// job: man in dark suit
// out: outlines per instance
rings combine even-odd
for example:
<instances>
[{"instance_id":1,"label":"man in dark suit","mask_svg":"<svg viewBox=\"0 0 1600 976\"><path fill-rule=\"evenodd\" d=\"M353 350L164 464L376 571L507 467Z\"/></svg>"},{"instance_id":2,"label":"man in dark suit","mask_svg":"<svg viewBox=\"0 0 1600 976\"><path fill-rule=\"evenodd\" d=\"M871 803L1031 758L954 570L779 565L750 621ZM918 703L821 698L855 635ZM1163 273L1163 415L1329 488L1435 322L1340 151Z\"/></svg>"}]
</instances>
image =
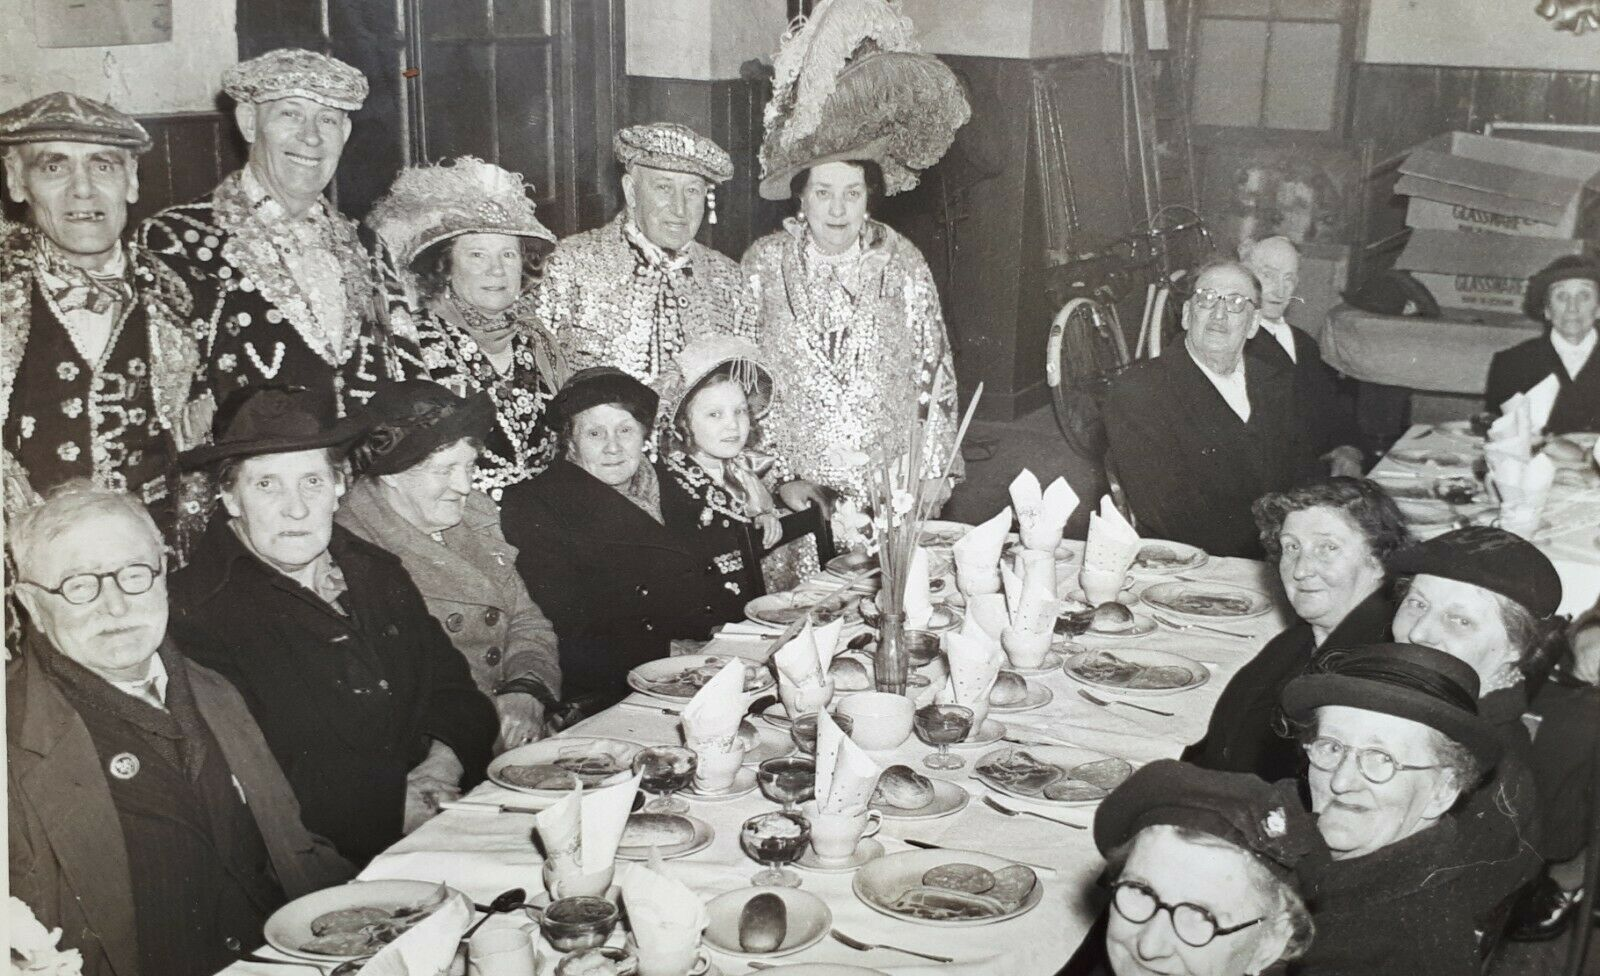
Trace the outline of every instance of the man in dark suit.
<instances>
[{"instance_id":1,"label":"man in dark suit","mask_svg":"<svg viewBox=\"0 0 1600 976\"><path fill-rule=\"evenodd\" d=\"M1600 318L1600 266L1585 257L1568 256L1558 259L1531 279L1524 304L1525 314L1548 325L1546 333L1496 354L1491 362L1486 393L1488 411L1498 411L1505 400L1516 393L1525 392L1553 374L1561 386L1545 428L1551 433L1600 430L1600 361L1593 355Z\"/></svg>"},{"instance_id":2,"label":"man in dark suit","mask_svg":"<svg viewBox=\"0 0 1600 976\"><path fill-rule=\"evenodd\" d=\"M1295 299L1299 279L1300 255L1294 244L1285 237L1277 236L1240 245L1240 260L1256 274L1262 289L1261 306L1257 313L1258 332L1247 342L1246 355L1293 369L1295 401L1312 436L1316 454L1329 465L1330 475L1360 477L1364 459L1352 402L1339 395L1336 373L1323 361L1318 343L1310 334L1286 321L1286 310Z\"/></svg>"},{"instance_id":3,"label":"man in dark suit","mask_svg":"<svg viewBox=\"0 0 1600 976\"><path fill-rule=\"evenodd\" d=\"M1254 274L1237 262L1215 262L1197 274L1195 292L1183 309L1184 344L1157 359L1141 361L1115 379L1105 410L1111 467L1123 486L1143 534L1196 545L1215 555L1261 558L1262 552L1250 504L1266 492L1286 489L1316 474L1316 458L1295 406L1293 372L1286 366L1244 356L1246 340L1255 333L1260 289Z\"/></svg>"}]
</instances>

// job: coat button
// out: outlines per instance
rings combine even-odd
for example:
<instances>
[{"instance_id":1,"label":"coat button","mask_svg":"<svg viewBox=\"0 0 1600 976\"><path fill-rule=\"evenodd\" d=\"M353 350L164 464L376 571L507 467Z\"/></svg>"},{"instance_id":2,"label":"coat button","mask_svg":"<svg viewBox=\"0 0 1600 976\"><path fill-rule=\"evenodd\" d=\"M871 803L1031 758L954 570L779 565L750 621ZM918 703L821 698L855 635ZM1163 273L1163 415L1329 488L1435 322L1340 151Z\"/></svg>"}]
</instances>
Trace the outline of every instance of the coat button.
<instances>
[{"instance_id":1,"label":"coat button","mask_svg":"<svg viewBox=\"0 0 1600 976\"><path fill-rule=\"evenodd\" d=\"M649 597L649 589L642 585L640 585L636 587L637 594L641 597Z\"/></svg>"},{"instance_id":2,"label":"coat button","mask_svg":"<svg viewBox=\"0 0 1600 976\"><path fill-rule=\"evenodd\" d=\"M641 625L643 630L647 632L653 632L655 628L651 622L647 619L642 621Z\"/></svg>"},{"instance_id":3,"label":"coat button","mask_svg":"<svg viewBox=\"0 0 1600 976\"><path fill-rule=\"evenodd\" d=\"M492 627L497 625L500 619L501 614L499 610L491 607L485 610L484 615L484 621L486 625Z\"/></svg>"},{"instance_id":4,"label":"coat button","mask_svg":"<svg viewBox=\"0 0 1600 976\"><path fill-rule=\"evenodd\" d=\"M458 612L453 612L446 617L445 624L446 629L451 633L457 633L461 631L464 625L464 616Z\"/></svg>"},{"instance_id":5,"label":"coat button","mask_svg":"<svg viewBox=\"0 0 1600 976\"><path fill-rule=\"evenodd\" d=\"M491 667L497 666L500 662L502 658L502 650L498 647L489 647L485 653L484 658L487 665Z\"/></svg>"}]
</instances>

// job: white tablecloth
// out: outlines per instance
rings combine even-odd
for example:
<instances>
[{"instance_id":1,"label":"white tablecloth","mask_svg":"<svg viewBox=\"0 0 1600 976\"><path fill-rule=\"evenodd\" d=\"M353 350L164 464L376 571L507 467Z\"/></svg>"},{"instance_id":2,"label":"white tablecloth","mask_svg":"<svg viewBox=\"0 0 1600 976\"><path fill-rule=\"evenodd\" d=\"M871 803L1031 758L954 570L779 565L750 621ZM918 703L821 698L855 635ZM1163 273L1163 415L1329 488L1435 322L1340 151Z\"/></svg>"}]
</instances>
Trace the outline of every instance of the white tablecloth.
<instances>
[{"instance_id":1,"label":"white tablecloth","mask_svg":"<svg viewBox=\"0 0 1600 976\"><path fill-rule=\"evenodd\" d=\"M859 952L828 939L802 952L771 961L851 963L898 976L939 973L1030 976L1057 972L1076 948L1102 905L1094 884L1102 865L1089 830L1074 830L1028 817L1005 817L979 802L988 790L970 776L973 763L988 749L964 750L968 768L949 772L926 770L919 760L932 749L913 738L896 750L876 756L884 765L907 762L927 774L957 781L973 796L967 807L953 816L926 822L885 821L880 836L889 854L909 849L905 837L1029 860L1056 869L1042 876L1044 898L1036 909L1012 920L973 928L934 927L885 917L860 902L851 891L851 876L804 872L804 889L824 899L832 911L834 928L857 938L921 949L956 958L954 966L938 966L885 950ZM1231 677L1287 621L1275 575L1264 564L1240 559L1214 559L1186 576L1253 587L1271 595L1276 607L1265 615L1225 626L1252 635L1249 639L1163 629L1136 641L1078 638L1082 644L1114 650L1120 646L1158 647L1204 663L1213 673L1206 686L1181 694L1137 700L1175 715L1169 719L1120 706L1101 708L1077 696L1077 684L1060 672L1028 679L1052 690L1053 700L1033 712L993 716L1004 721L1013 737L1076 744L1139 762L1176 757L1187 744L1201 738L1218 695ZM511 886L539 892L541 860L530 837L534 817L448 810L377 858L361 876L446 882L482 903ZM775 807L758 792L722 803L691 802L691 813L715 827L715 841L702 852L668 862L669 871L705 898L746 885L758 866L743 854L738 843L739 826L748 817ZM635 694L622 703L573 727L570 734L614 737L648 744L678 741L677 718L659 711L666 703ZM487 783L473 791L469 799L527 804L531 798ZM705 651L759 654L765 643L743 639L714 641ZM1036 809L1090 826L1093 807L1072 809L1040 804ZM230 976L288 974L289 969L241 964L226 971ZM742 959L713 954L722 973L744 973L749 968ZM999 797L1006 805L1029 806L1029 801ZM1133 592L1139 593L1153 579L1136 582Z\"/></svg>"},{"instance_id":2,"label":"white tablecloth","mask_svg":"<svg viewBox=\"0 0 1600 976\"><path fill-rule=\"evenodd\" d=\"M1510 316L1487 316L1487 323L1448 318L1430 319L1373 314L1345 305L1331 311L1319 342L1324 358L1335 370L1359 380L1429 392L1482 396L1492 355L1538 334L1540 326L1528 319Z\"/></svg>"}]
</instances>

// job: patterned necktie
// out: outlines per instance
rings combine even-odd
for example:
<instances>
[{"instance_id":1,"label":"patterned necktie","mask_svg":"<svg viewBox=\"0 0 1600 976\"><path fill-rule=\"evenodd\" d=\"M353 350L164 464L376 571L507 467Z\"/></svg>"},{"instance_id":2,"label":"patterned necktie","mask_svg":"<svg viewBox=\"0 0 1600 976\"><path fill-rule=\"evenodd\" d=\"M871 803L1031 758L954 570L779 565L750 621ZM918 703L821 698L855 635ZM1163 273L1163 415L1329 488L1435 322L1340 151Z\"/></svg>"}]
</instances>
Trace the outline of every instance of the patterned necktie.
<instances>
[{"instance_id":1,"label":"patterned necktie","mask_svg":"<svg viewBox=\"0 0 1600 976\"><path fill-rule=\"evenodd\" d=\"M125 274L125 265L122 261L115 262L118 270L110 274L95 274L71 263L53 246L41 238L40 257L45 286L52 301L62 314L83 310L96 314L112 313L123 303L132 301L134 292Z\"/></svg>"}]
</instances>

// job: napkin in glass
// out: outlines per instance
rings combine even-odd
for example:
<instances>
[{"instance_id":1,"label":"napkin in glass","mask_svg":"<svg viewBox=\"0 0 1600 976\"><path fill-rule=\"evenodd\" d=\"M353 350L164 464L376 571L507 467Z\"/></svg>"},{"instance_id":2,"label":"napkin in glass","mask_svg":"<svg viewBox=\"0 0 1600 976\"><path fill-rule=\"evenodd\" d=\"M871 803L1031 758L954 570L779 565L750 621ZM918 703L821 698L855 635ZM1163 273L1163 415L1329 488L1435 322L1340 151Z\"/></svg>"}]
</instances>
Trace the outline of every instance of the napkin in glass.
<instances>
[{"instance_id":1,"label":"napkin in glass","mask_svg":"<svg viewBox=\"0 0 1600 976\"><path fill-rule=\"evenodd\" d=\"M826 707L833 695L834 689L828 678L828 670L840 647L840 637L844 624L843 619L836 619L820 627L815 627L808 618L799 633L774 653L773 660L776 667L780 698L791 719Z\"/></svg>"},{"instance_id":2,"label":"napkin in glass","mask_svg":"<svg viewBox=\"0 0 1600 976\"><path fill-rule=\"evenodd\" d=\"M1560 391L1560 381L1553 372L1524 393L1515 394L1501 405L1502 415L1510 413L1512 405L1517 402L1526 403L1531 432L1543 431L1547 425L1557 397Z\"/></svg>"},{"instance_id":3,"label":"napkin in glass","mask_svg":"<svg viewBox=\"0 0 1600 976\"><path fill-rule=\"evenodd\" d=\"M882 771L881 767L836 724L825 710L819 713L814 792L820 812L853 814L865 810Z\"/></svg>"},{"instance_id":4,"label":"napkin in glass","mask_svg":"<svg viewBox=\"0 0 1600 976\"><path fill-rule=\"evenodd\" d=\"M704 902L691 888L665 873L666 869L658 858L653 858L649 864L630 863L618 870L617 879L628 918L628 923L641 954L660 958L681 956L699 944L709 919Z\"/></svg>"},{"instance_id":5,"label":"napkin in glass","mask_svg":"<svg viewBox=\"0 0 1600 976\"><path fill-rule=\"evenodd\" d=\"M746 663L738 658L729 662L691 698L682 710L681 720L686 744L698 752L726 753L736 745L738 729L748 703L745 691Z\"/></svg>"},{"instance_id":6,"label":"napkin in glass","mask_svg":"<svg viewBox=\"0 0 1600 976\"><path fill-rule=\"evenodd\" d=\"M1526 458L1531 456L1533 439L1532 408L1528 399L1523 393L1517 393L1503 402L1501 416L1494 421L1487 433L1488 445L1498 445L1502 452Z\"/></svg>"},{"instance_id":7,"label":"napkin in glass","mask_svg":"<svg viewBox=\"0 0 1600 976\"><path fill-rule=\"evenodd\" d=\"M1052 637L1058 602L1055 596L1056 578L1056 564L1052 553L1026 549L1018 557L1024 572L1020 575L1004 564L1002 570L1008 614L1008 625L1002 632L1002 648L1006 642L1006 631L1012 632L1013 637L1043 639L1047 646Z\"/></svg>"},{"instance_id":8,"label":"napkin in glass","mask_svg":"<svg viewBox=\"0 0 1600 976\"><path fill-rule=\"evenodd\" d=\"M474 917L472 901L459 892L451 892L441 886L439 896L444 902L428 916L380 950L357 971L359 976L433 976L438 973L448 973L456 956L461 937L470 926Z\"/></svg>"},{"instance_id":9,"label":"napkin in glass","mask_svg":"<svg viewBox=\"0 0 1600 976\"><path fill-rule=\"evenodd\" d=\"M1113 504L1109 495L1104 495L1097 512L1091 513L1083 566L1086 569L1125 575L1137 555L1141 542L1138 534Z\"/></svg>"},{"instance_id":10,"label":"napkin in glass","mask_svg":"<svg viewBox=\"0 0 1600 976\"><path fill-rule=\"evenodd\" d=\"M967 600L966 621L973 621L989 636L996 641L1000 640L1005 628L1010 625L1010 617L1006 594L1002 593L976 595Z\"/></svg>"},{"instance_id":11,"label":"napkin in glass","mask_svg":"<svg viewBox=\"0 0 1600 976\"><path fill-rule=\"evenodd\" d=\"M921 546L914 546L907 572L903 604L905 628L918 630L926 628L933 614L930 585L929 552Z\"/></svg>"},{"instance_id":12,"label":"napkin in glass","mask_svg":"<svg viewBox=\"0 0 1600 976\"><path fill-rule=\"evenodd\" d=\"M1061 540L1065 524L1079 504L1079 498L1063 478L1058 477L1042 493L1038 478L1026 467L1013 480L1009 489L1019 528L1020 539L1025 548L1053 554Z\"/></svg>"},{"instance_id":13,"label":"napkin in glass","mask_svg":"<svg viewBox=\"0 0 1600 976\"><path fill-rule=\"evenodd\" d=\"M1500 521L1503 528L1524 536L1530 536L1538 527L1556 472L1556 466L1548 456L1542 454L1529 458L1498 449L1499 445L1491 443L1484 450L1490 478L1501 500Z\"/></svg>"},{"instance_id":14,"label":"napkin in glass","mask_svg":"<svg viewBox=\"0 0 1600 976\"><path fill-rule=\"evenodd\" d=\"M559 801L535 815L535 825L546 853L546 859L559 879L597 873L612 867L641 778L637 773L630 779L616 785L584 792L581 783Z\"/></svg>"},{"instance_id":15,"label":"napkin in glass","mask_svg":"<svg viewBox=\"0 0 1600 976\"><path fill-rule=\"evenodd\" d=\"M970 596L978 594L999 592L1002 586L998 570L1002 550L1013 519L1012 509L1008 506L994 517L975 527L953 545L952 552L956 568L957 584L962 593Z\"/></svg>"},{"instance_id":16,"label":"napkin in glass","mask_svg":"<svg viewBox=\"0 0 1600 976\"><path fill-rule=\"evenodd\" d=\"M947 634L945 638L946 654L950 675L944 687L936 697L937 703L962 705L973 711L972 732L969 737L977 735L988 713L990 693L1006 658L998 640L992 637L969 615L959 631Z\"/></svg>"}]
</instances>

